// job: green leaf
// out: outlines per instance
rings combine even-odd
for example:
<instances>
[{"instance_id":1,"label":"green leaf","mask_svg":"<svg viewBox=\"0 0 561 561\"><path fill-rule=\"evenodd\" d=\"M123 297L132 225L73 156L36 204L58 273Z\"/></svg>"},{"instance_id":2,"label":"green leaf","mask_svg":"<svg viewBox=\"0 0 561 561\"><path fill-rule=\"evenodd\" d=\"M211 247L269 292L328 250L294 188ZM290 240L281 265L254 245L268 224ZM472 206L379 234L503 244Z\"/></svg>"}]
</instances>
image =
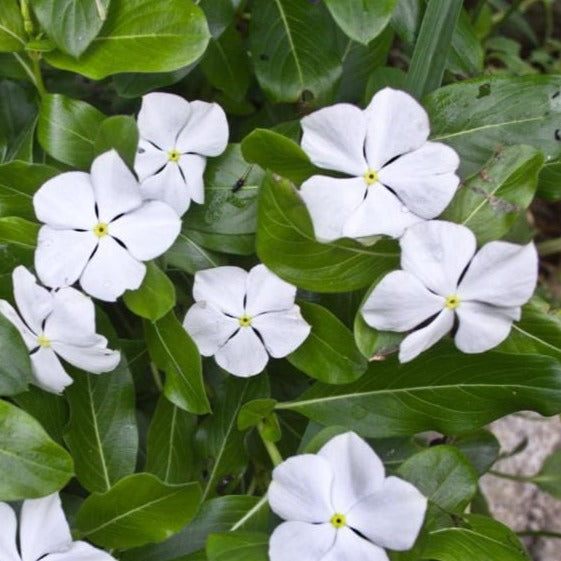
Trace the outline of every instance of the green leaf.
<instances>
[{"instance_id":1,"label":"green leaf","mask_svg":"<svg viewBox=\"0 0 561 561\"><path fill-rule=\"evenodd\" d=\"M104 119L98 130L94 143L94 152L96 156L114 148L131 169L134 165L134 161L138 144L138 131L135 119L129 116L118 115Z\"/></svg>"},{"instance_id":2,"label":"green leaf","mask_svg":"<svg viewBox=\"0 0 561 561\"><path fill-rule=\"evenodd\" d=\"M460 451L464 453L479 474L482 475L488 471L498 459L500 451L500 444L497 439L490 430L482 429L473 433L465 434L454 440L454 444Z\"/></svg>"},{"instance_id":3,"label":"green leaf","mask_svg":"<svg viewBox=\"0 0 561 561\"><path fill-rule=\"evenodd\" d=\"M72 458L63 448L51 440L38 421L12 404L0 400L0 471L3 475L0 479L0 500L7 501L42 497L60 490L73 475Z\"/></svg>"},{"instance_id":4,"label":"green leaf","mask_svg":"<svg viewBox=\"0 0 561 561\"><path fill-rule=\"evenodd\" d=\"M561 112L561 76L490 76L461 82L447 86L433 92L423 100L430 117L432 131L431 140L444 142L454 148L461 157L460 174L463 178L477 172L489 159L495 151L501 150L505 145L529 144L543 152L545 156L553 159L561 156L561 142L556 139L556 130L560 127L558 122Z\"/></svg>"},{"instance_id":5,"label":"green leaf","mask_svg":"<svg viewBox=\"0 0 561 561\"><path fill-rule=\"evenodd\" d=\"M561 406L561 367L558 361L538 355L515 356L492 352L481 355L463 355L457 352L447 352L447 346L442 344L409 363L399 365L394 359L372 364L360 380L349 385L337 386L317 383L294 401L276 404L277 411L287 409L298 412L318 423L325 425L337 424L369 437L385 437L407 435L433 429L446 434L460 434L475 430L495 419L515 411L532 410L547 415L557 414Z\"/></svg>"},{"instance_id":6,"label":"green leaf","mask_svg":"<svg viewBox=\"0 0 561 561\"><path fill-rule=\"evenodd\" d=\"M24 50L27 39L21 14L19 4L17 0L3 0L0 12L0 51L5 51L12 52Z\"/></svg>"},{"instance_id":7,"label":"green leaf","mask_svg":"<svg viewBox=\"0 0 561 561\"><path fill-rule=\"evenodd\" d=\"M510 146L495 154L479 173L470 178L459 190L441 217L443 219L462 224L469 227L475 234L480 245L500 238L508 232L521 212L525 211L532 201L535 193L539 172L544 160L542 154L531 146Z\"/></svg>"},{"instance_id":8,"label":"green leaf","mask_svg":"<svg viewBox=\"0 0 561 561\"><path fill-rule=\"evenodd\" d=\"M149 92L177 83L190 73L195 67L197 63L193 63L173 72L153 73L148 74L139 72L135 73L123 73L113 76L112 81L119 96L126 98L137 98Z\"/></svg>"},{"instance_id":9,"label":"green leaf","mask_svg":"<svg viewBox=\"0 0 561 561\"><path fill-rule=\"evenodd\" d=\"M352 382L359 378L365 371L367 367L367 362L356 346L353 335L345 325L334 315L329 311L321 306L311 303L301 302L300 307L303 317L312 328L310 334L301 346L287 357L288 361L294 366L312 377L329 384L342 384Z\"/></svg>"},{"instance_id":10,"label":"green leaf","mask_svg":"<svg viewBox=\"0 0 561 561\"><path fill-rule=\"evenodd\" d=\"M176 268L190 274L194 274L200 270L226 265L228 261L226 257L218 253L206 249L198 242L199 238L206 239L206 235L198 236L198 232L184 229L180 234L170 249L165 253L163 258L167 268Z\"/></svg>"},{"instance_id":11,"label":"green leaf","mask_svg":"<svg viewBox=\"0 0 561 561\"><path fill-rule=\"evenodd\" d=\"M174 306L176 301L175 294L175 288L173 284L163 271L160 270L154 262L147 262L147 267L146 274L140 287L134 291L127 290L123 296L124 303L132 312L141 317L154 321L158 320L168 313Z\"/></svg>"},{"instance_id":12,"label":"green leaf","mask_svg":"<svg viewBox=\"0 0 561 561\"><path fill-rule=\"evenodd\" d=\"M17 394L26 390L29 382L32 378L31 371L31 364L28 349L18 329L2 314L0 314L0 355L2 359L0 363L0 396L7 396Z\"/></svg>"},{"instance_id":13,"label":"green leaf","mask_svg":"<svg viewBox=\"0 0 561 561\"><path fill-rule=\"evenodd\" d=\"M360 2L350 2L347 0L326 0L326 4L331 14L339 26L349 38L365 45L367 44L380 34L389 22L393 11L397 3L397 0L363 0Z\"/></svg>"},{"instance_id":14,"label":"green leaf","mask_svg":"<svg viewBox=\"0 0 561 561\"><path fill-rule=\"evenodd\" d=\"M253 532L238 532L211 534L208 538L206 546L206 550L208 561L269 561L268 550L269 534Z\"/></svg>"},{"instance_id":15,"label":"green leaf","mask_svg":"<svg viewBox=\"0 0 561 561\"><path fill-rule=\"evenodd\" d=\"M95 155L95 141L102 123L106 119L102 113L87 103L69 98L60 94L50 94L43 97L40 109L38 128L38 140L44 150L51 156L59 161L81 169L89 169Z\"/></svg>"},{"instance_id":16,"label":"green leaf","mask_svg":"<svg viewBox=\"0 0 561 561\"><path fill-rule=\"evenodd\" d=\"M341 73L341 61L333 37L337 31L324 5L298 0L257 0L253 3L250 30L250 42L256 76L264 92L275 102L297 102L306 91L315 98L326 97L335 85Z\"/></svg>"},{"instance_id":17,"label":"green leaf","mask_svg":"<svg viewBox=\"0 0 561 561\"><path fill-rule=\"evenodd\" d=\"M456 74L461 74L465 76L470 76L482 73L485 52L482 45L473 28L469 14L465 9L461 9L460 16L452 37L451 45L446 66L447 69Z\"/></svg>"},{"instance_id":18,"label":"green leaf","mask_svg":"<svg viewBox=\"0 0 561 561\"><path fill-rule=\"evenodd\" d=\"M54 42L60 50L76 58L82 54L99 32L106 18L110 0L48 0L30 0L35 14L42 28Z\"/></svg>"},{"instance_id":19,"label":"green leaf","mask_svg":"<svg viewBox=\"0 0 561 561\"><path fill-rule=\"evenodd\" d=\"M36 244L39 227L37 223L22 219L18 217L4 217L0 219L0 242L12 244L28 251L35 251Z\"/></svg>"},{"instance_id":20,"label":"green leaf","mask_svg":"<svg viewBox=\"0 0 561 561\"><path fill-rule=\"evenodd\" d=\"M539 177L537 195L541 198L548 200L555 201L561 199L561 162L558 161L554 162L548 162L541 170Z\"/></svg>"},{"instance_id":21,"label":"green leaf","mask_svg":"<svg viewBox=\"0 0 561 561\"><path fill-rule=\"evenodd\" d=\"M561 450L557 450L546 458L538 474L531 479L541 490L560 500L561 498Z\"/></svg>"},{"instance_id":22,"label":"green leaf","mask_svg":"<svg viewBox=\"0 0 561 561\"><path fill-rule=\"evenodd\" d=\"M354 290L369 285L376 276L396 268L398 264L399 253L396 242L392 240L381 240L372 245L366 246L352 240L342 240L325 244L316 241L308 211L293 186L286 180L277 181L269 174L265 179L260 192L258 217L257 252L262 262L283 279L303 289L320 292L338 292Z\"/></svg>"},{"instance_id":23,"label":"green leaf","mask_svg":"<svg viewBox=\"0 0 561 561\"><path fill-rule=\"evenodd\" d=\"M275 399L269 398L264 398L260 399L256 399L245 403L240 409L237 420L237 428L241 431L246 430L257 425L274 412L274 408L277 403Z\"/></svg>"},{"instance_id":24,"label":"green leaf","mask_svg":"<svg viewBox=\"0 0 561 561\"><path fill-rule=\"evenodd\" d=\"M177 70L195 61L204 53L210 36L204 15L201 9L189 0L160 0L156 3L151 0L112 0L105 23L86 51L77 59L58 51L47 53L44 58L52 65L60 69L73 71L93 79L98 80L110 75L125 72L165 72Z\"/></svg>"},{"instance_id":25,"label":"green leaf","mask_svg":"<svg viewBox=\"0 0 561 561\"><path fill-rule=\"evenodd\" d=\"M166 376L164 387L164 394L174 405L192 413L201 414L210 412L210 407L203 384L201 359L197 347L175 316L172 310L156 322L144 322L147 346L151 357L156 366L165 372Z\"/></svg>"},{"instance_id":26,"label":"green leaf","mask_svg":"<svg viewBox=\"0 0 561 561\"><path fill-rule=\"evenodd\" d=\"M166 485L155 476L147 473L136 473L121 480L105 493L93 493L83 502L76 519L76 528L81 539L86 538L96 544L108 548L130 548L165 540L185 526L195 515L199 507L201 493L199 483L190 483L182 485Z\"/></svg>"},{"instance_id":27,"label":"green leaf","mask_svg":"<svg viewBox=\"0 0 561 561\"><path fill-rule=\"evenodd\" d=\"M224 31L232 22L236 13L237 8L240 6L241 0L200 0L199 5L205 13L212 36L216 38L220 36Z\"/></svg>"},{"instance_id":28,"label":"green leaf","mask_svg":"<svg viewBox=\"0 0 561 561\"><path fill-rule=\"evenodd\" d=\"M147 443L147 457L145 470L156 475L165 483L174 484L184 483L196 479L197 475L195 468L196 464L194 457L194 436L197 423L197 417L186 412L172 404L162 395L158 401L148 432Z\"/></svg>"},{"instance_id":29,"label":"green leaf","mask_svg":"<svg viewBox=\"0 0 561 561\"><path fill-rule=\"evenodd\" d=\"M66 389L65 393L70 407L70 418L65 436L65 440L75 460L76 475L83 487L90 491L106 491L124 476L134 472L138 447L138 434L135 414L133 381L124 357L117 369L109 373L99 375L74 373L74 383Z\"/></svg>"}]
</instances>

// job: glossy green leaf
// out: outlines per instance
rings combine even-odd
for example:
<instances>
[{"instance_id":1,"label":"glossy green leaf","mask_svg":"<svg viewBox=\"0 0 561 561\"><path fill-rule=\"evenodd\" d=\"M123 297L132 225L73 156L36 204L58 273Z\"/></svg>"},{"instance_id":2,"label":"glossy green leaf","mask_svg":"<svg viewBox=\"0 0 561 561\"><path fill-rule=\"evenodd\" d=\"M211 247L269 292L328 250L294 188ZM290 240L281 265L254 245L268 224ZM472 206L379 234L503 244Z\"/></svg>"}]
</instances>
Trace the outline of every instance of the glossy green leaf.
<instances>
[{"instance_id":1,"label":"glossy green leaf","mask_svg":"<svg viewBox=\"0 0 561 561\"><path fill-rule=\"evenodd\" d=\"M10 403L0 401L0 470L2 474L0 481L0 500L5 501L36 498L55 492L62 488L73 475L72 457L50 438L38 422L31 416Z\"/></svg>"},{"instance_id":2,"label":"glossy green leaf","mask_svg":"<svg viewBox=\"0 0 561 561\"><path fill-rule=\"evenodd\" d=\"M206 550L208 561L268 561L269 534L265 533L249 532L238 532L211 534L208 538L206 546Z\"/></svg>"},{"instance_id":3,"label":"glossy green leaf","mask_svg":"<svg viewBox=\"0 0 561 561\"><path fill-rule=\"evenodd\" d=\"M168 485L160 481L156 476L146 473L137 473L122 479L105 493L94 493L83 502L76 519L77 532L81 538L86 538L96 544L108 548L129 548L165 540L185 526L195 515L199 507L201 493L199 483L191 483L180 485Z\"/></svg>"},{"instance_id":4,"label":"glossy green leaf","mask_svg":"<svg viewBox=\"0 0 561 561\"><path fill-rule=\"evenodd\" d=\"M28 384L31 379L31 364L27 347L17 328L2 314L0 314L0 355L2 359L0 363L0 396L7 396L20 393L26 389Z\"/></svg>"},{"instance_id":5,"label":"glossy green leaf","mask_svg":"<svg viewBox=\"0 0 561 561\"><path fill-rule=\"evenodd\" d=\"M110 0L48 0L29 0L42 28L54 42L60 50L76 58L82 54L99 32L106 19Z\"/></svg>"},{"instance_id":6,"label":"glossy green leaf","mask_svg":"<svg viewBox=\"0 0 561 561\"><path fill-rule=\"evenodd\" d=\"M325 97L335 85L341 73L340 57L333 39L335 32L335 26L326 9L321 3L303 2L299 0L257 0L253 3L250 30L250 42L256 76L264 92L275 102L297 102L306 91L315 98Z\"/></svg>"},{"instance_id":7,"label":"glossy green leaf","mask_svg":"<svg viewBox=\"0 0 561 561\"><path fill-rule=\"evenodd\" d=\"M39 224L17 217L4 217L0 219L0 241L12 245L16 246L27 251L35 252L37 237L39 229Z\"/></svg>"},{"instance_id":8,"label":"glossy green leaf","mask_svg":"<svg viewBox=\"0 0 561 561\"><path fill-rule=\"evenodd\" d=\"M244 430L259 425L259 423L273 412L276 404L276 400L271 398L264 398L260 399L256 399L245 403L240 409L237 420L237 426L238 430Z\"/></svg>"},{"instance_id":9,"label":"glossy green leaf","mask_svg":"<svg viewBox=\"0 0 561 561\"><path fill-rule=\"evenodd\" d=\"M133 73L121 73L114 76L112 80L118 95L125 98L134 98L139 97L149 92L177 83L190 73L196 65L196 62L172 72L148 73L135 72Z\"/></svg>"},{"instance_id":10,"label":"glossy green leaf","mask_svg":"<svg viewBox=\"0 0 561 561\"><path fill-rule=\"evenodd\" d=\"M257 238L257 252L260 258L272 271L285 280L305 289L320 292L339 292L353 290L366 286L378 275L397 267L399 255L396 241L390 240L382 240L368 247L352 240L342 240L325 244L316 241L308 212L298 193L288 181L276 181L270 174L264 181L260 191Z\"/></svg>"},{"instance_id":11,"label":"glossy green leaf","mask_svg":"<svg viewBox=\"0 0 561 561\"><path fill-rule=\"evenodd\" d=\"M200 241L206 239L205 235L199 235L197 231L191 231L184 229L178 236L171 248L164 254L164 260L167 268L175 268L193 275L200 270L226 265L229 262L225 256L213 251L207 249L201 245Z\"/></svg>"},{"instance_id":12,"label":"glossy green leaf","mask_svg":"<svg viewBox=\"0 0 561 561\"><path fill-rule=\"evenodd\" d=\"M294 401L276 404L277 411L287 409L298 412L318 423L341 425L369 437L384 437L406 435L433 429L446 434L460 434L475 430L495 419L515 411L532 410L547 415L555 414L561 408L561 367L555 359L536 355L516 356L491 352L480 355L463 355L458 352L449 352L446 345L440 345L409 363L399 365L394 359L372 364L360 380L349 385L337 386L317 383Z\"/></svg>"},{"instance_id":13,"label":"glossy green leaf","mask_svg":"<svg viewBox=\"0 0 561 561\"><path fill-rule=\"evenodd\" d=\"M460 74L466 76L472 76L482 72L485 52L482 45L473 28L469 14L465 9L462 9L455 29L452 38L446 68L456 74Z\"/></svg>"},{"instance_id":14,"label":"glossy green leaf","mask_svg":"<svg viewBox=\"0 0 561 561\"><path fill-rule=\"evenodd\" d=\"M536 476L532 477L532 481L543 491L556 498L561 499L561 450L556 450L546 458L539 472Z\"/></svg>"},{"instance_id":15,"label":"glossy green leaf","mask_svg":"<svg viewBox=\"0 0 561 561\"><path fill-rule=\"evenodd\" d=\"M130 168L133 168L138 144L138 131L135 119L129 116L117 115L118 116L109 117L102 122L98 130L94 143L94 149L95 155L99 155L111 149L115 149Z\"/></svg>"},{"instance_id":16,"label":"glossy green leaf","mask_svg":"<svg viewBox=\"0 0 561 561\"><path fill-rule=\"evenodd\" d=\"M44 150L51 156L59 161L81 169L89 169L95 155L95 141L101 125L105 118L104 114L85 102L72 99L60 94L49 94L43 98L40 109L38 128L38 140Z\"/></svg>"},{"instance_id":17,"label":"glossy green leaf","mask_svg":"<svg viewBox=\"0 0 561 561\"><path fill-rule=\"evenodd\" d=\"M316 304L301 302L300 307L303 317L311 327L311 333L301 346L287 357L288 361L294 366L312 377L329 384L341 384L353 382L363 374L367 367L367 362L356 346L352 333L338 318L325 308Z\"/></svg>"},{"instance_id":18,"label":"glossy green leaf","mask_svg":"<svg viewBox=\"0 0 561 561\"><path fill-rule=\"evenodd\" d=\"M543 199L555 201L561 199L561 162L558 161L554 162L548 163L541 169L538 184L538 196Z\"/></svg>"},{"instance_id":19,"label":"glossy green leaf","mask_svg":"<svg viewBox=\"0 0 561 561\"><path fill-rule=\"evenodd\" d=\"M460 436L454 440L454 444L460 451L464 453L479 474L482 475L488 471L498 459L500 451L500 443L492 432L486 429L482 429L478 431Z\"/></svg>"},{"instance_id":20,"label":"glossy green leaf","mask_svg":"<svg viewBox=\"0 0 561 561\"><path fill-rule=\"evenodd\" d=\"M175 304L175 288L172 282L160 268L153 262L148 262L147 267L146 274L140 287L134 291L127 290L123 296L123 301L130 310L139 316L150 320L155 321L161 318L171 310Z\"/></svg>"},{"instance_id":21,"label":"glossy green leaf","mask_svg":"<svg viewBox=\"0 0 561 561\"><path fill-rule=\"evenodd\" d=\"M112 0L110 5L105 24L85 52L77 59L58 51L47 53L44 58L52 65L58 68L79 73L96 80L122 72L161 72L174 71L195 61L203 54L210 36L205 18L201 9L189 0L159 0L157 4L150 0Z\"/></svg>"},{"instance_id":22,"label":"glossy green leaf","mask_svg":"<svg viewBox=\"0 0 561 561\"><path fill-rule=\"evenodd\" d=\"M535 193L539 171L544 161L541 153L531 146L510 146L494 155L480 171L462 185L452 201L440 218L465 225L475 233L480 245L501 237L508 232L521 212L525 211L532 201Z\"/></svg>"},{"instance_id":23,"label":"glossy green leaf","mask_svg":"<svg viewBox=\"0 0 561 561\"><path fill-rule=\"evenodd\" d=\"M20 10L19 4L17 0L3 0L0 12L0 51L6 51L11 52L24 50L27 38L24 27L23 19Z\"/></svg>"},{"instance_id":24,"label":"glossy green leaf","mask_svg":"<svg viewBox=\"0 0 561 561\"><path fill-rule=\"evenodd\" d=\"M164 394L173 404L187 411L198 414L209 413L210 407L203 384L201 358L197 347L178 320L172 310L165 316L154 322L145 322L146 341L151 358L158 368L164 371L166 375L164 387Z\"/></svg>"}]
</instances>

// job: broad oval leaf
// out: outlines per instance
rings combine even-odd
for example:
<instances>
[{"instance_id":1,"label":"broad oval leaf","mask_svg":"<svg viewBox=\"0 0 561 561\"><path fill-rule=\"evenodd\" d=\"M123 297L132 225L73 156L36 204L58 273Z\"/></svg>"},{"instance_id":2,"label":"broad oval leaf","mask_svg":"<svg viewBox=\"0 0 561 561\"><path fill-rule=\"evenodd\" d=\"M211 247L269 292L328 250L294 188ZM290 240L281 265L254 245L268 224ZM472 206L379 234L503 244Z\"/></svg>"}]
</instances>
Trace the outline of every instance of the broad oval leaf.
<instances>
[{"instance_id":1,"label":"broad oval leaf","mask_svg":"<svg viewBox=\"0 0 561 561\"><path fill-rule=\"evenodd\" d=\"M131 116L117 115L105 119L101 124L98 130L94 143L94 151L96 156L112 149L116 150L129 167L133 168L138 144L138 131L135 119Z\"/></svg>"},{"instance_id":2,"label":"broad oval leaf","mask_svg":"<svg viewBox=\"0 0 561 561\"><path fill-rule=\"evenodd\" d=\"M202 246L201 241L207 241L207 235L195 231L191 231L184 228L179 234L176 240L170 249L165 253L163 258L167 268L175 268L193 275L200 270L216 267L229 264L226 256L214 251L209 250ZM254 236L251 236L250 247L253 245L253 240ZM236 236L238 242L241 236ZM249 249L248 253L253 252Z\"/></svg>"},{"instance_id":3,"label":"broad oval leaf","mask_svg":"<svg viewBox=\"0 0 561 561\"><path fill-rule=\"evenodd\" d=\"M547 200L551 200L555 201L561 199L561 162L558 161L546 163L541 170L539 177L538 190L538 196Z\"/></svg>"},{"instance_id":4,"label":"broad oval leaf","mask_svg":"<svg viewBox=\"0 0 561 561\"><path fill-rule=\"evenodd\" d=\"M546 458L538 474L530 479L543 491L558 499L561 499L561 450L557 450Z\"/></svg>"},{"instance_id":5,"label":"broad oval leaf","mask_svg":"<svg viewBox=\"0 0 561 561\"><path fill-rule=\"evenodd\" d=\"M31 372L31 363L27 347L18 329L2 314L0 314L0 355L2 359L0 363L0 396L7 396L17 394L25 391L32 377Z\"/></svg>"},{"instance_id":6,"label":"broad oval leaf","mask_svg":"<svg viewBox=\"0 0 561 561\"><path fill-rule=\"evenodd\" d=\"M207 539L206 550L208 561L268 561L269 557L268 553L269 537L269 533L247 532L239 532L232 532L211 534Z\"/></svg>"},{"instance_id":7,"label":"broad oval leaf","mask_svg":"<svg viewBox=\"0 0 561 561\"><path fill-rule=\"evenodd\" d=\"M0 12L0 51L6 51L11 52L24 50L27 39L19 4L17 0L3 0Z\"/></svg>"}]
</instances>

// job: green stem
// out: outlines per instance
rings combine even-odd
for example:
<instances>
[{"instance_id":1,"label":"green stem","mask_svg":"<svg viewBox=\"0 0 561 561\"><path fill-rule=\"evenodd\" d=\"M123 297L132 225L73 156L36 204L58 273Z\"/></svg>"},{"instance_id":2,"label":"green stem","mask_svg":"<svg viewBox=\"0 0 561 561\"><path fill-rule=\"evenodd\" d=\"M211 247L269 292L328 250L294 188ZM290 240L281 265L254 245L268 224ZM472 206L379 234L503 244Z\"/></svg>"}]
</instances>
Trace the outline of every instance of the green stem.
<instances>
[{"instance_id":1,"label":"green stem","mask_svg":"<svg viewBox=\"0 0 561 561\"><path fill-rule=\"evenodd\" d=\"M35 78L34 83L41 97L45 96L48 93L45 86L42 75L40 65L40 61L41 57L40 53L34 52L30 52L30 58L32 61L32 65L33 73Z\"/></svg>"},{"instance_id":2,"label":"green stem","mask_svg":"<svg viewBox=\"0 0 561 561\"><path fill-rule=\"evenodd\" d=\"M163 391L163 386L160 374L157 368L153 362L150 362L150 368L154 382L158 390L161 392Z\"/></svg>"},{"instance_id":3,"label":"green stem","mask_svg":"<svg viewBox=\"0 0 561 561\"><path fill-rule=\"evenodd\" d=\"M487 471L491 475L505 479L521 482L530 483L534 482L534 477L530 476L526 476L510 474L493 470Z\"/></svg>"},{"instance_id":4,"label":"green stem","mask_svg":"<svg viewBox=\"0 0 561 561\"><path fill-rule=\"evenodd\" d=\"M264 426L262 422L258 426L258 431L264 446L272 462L275 467L282 463L283 459L276 445L272 442L264 437L263 432Z\"/></svg>"},{"instance_id":5,"label":"green stem","mask_svg":"<svg viewBox=\"0 0 561 561\"><path fill-rule=\"evenodd\" d=\"M545 256L561 252L561 237L542 242L537 245L538 252L540 256Z\"/></svg>"},{"instance_id":6,"label":"green stem","mask_svg":"<svg viewBox=\"0 0 561 561\"><path fill-rule=\"evenodd\" d=\"M33 35L34 27L29 6L29 0L21 0L21 6L20 8L24 25L25 32L27 33L28 37L30 37Z\"/></svg>"},{"instance_id":7,"label":"green stem","mask_svg":"<svg viewBox=\"0 0 561 561\"><path fill-rule=\"evenodd\" d=\"M545 530L525 530L517 532L518 537L519 536L544 537L551 538L561 539L561 533Z\"/></svg>"}]
</instances>

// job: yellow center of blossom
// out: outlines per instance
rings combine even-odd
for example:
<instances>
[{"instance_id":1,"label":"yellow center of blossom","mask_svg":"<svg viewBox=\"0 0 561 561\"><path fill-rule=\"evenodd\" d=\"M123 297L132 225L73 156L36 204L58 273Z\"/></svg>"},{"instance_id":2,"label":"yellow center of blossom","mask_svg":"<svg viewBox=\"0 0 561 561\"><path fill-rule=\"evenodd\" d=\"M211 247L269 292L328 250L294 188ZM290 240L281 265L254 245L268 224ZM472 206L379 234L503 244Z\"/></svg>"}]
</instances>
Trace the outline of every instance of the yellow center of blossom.
<instances>
[{"instance_id":1,"label":"yellow center of blossom","mask_svg":"<svg viewBox=\"0 0 561 561\"><path fill-rule=\"evenodd\" d=\"M367 185L371 185L377 182L378 180L378 176L377 172L371 169L368 169L363 176L365 181Z\"/></svg>"},{"instance_id":2,"label":"yellow center of blossom","mask_svg":"<svg viewBox=\"0 0 561 561\"><path fill-rule=\"evenodd\" d=\"M454 294L447 297L445 301L445 307L452 310L456 309L460 304L461 300L458 296Z\"/></svg>"},{"instance_id":3,"label":"yellow center of blossom","mask_svg":"<svg viewBox=\"0 0 561 561\"><path fill-rule=\"evenodd\" d=\"M108 234L108 225L105 223L100 222L95 227L94 225L93 231L97 237L101 238L102 237Z\"/></svg>"},{"instance_id":4,"label":"yellow center of blossom","mask_svg":"<svg viewBox=\"0 0 561 561\"><path fill-rule=\"evenodd\" d=\"M173 149L168 152L168 161L173 162L178 162L180 158L181 154L177 149Z\"/></svg>"},{"instance_id":5,"label":"yellow center of blossom","mask_svg":"<svg viewBox=\"0 0 561 561\"><path fill-rule=\"evenodd\" d=\"M239 316L238 321L240 326L243 327L248 327L251 325L252 319L252 318L246 315L244 315L240 317Z\"/></svg>"},{"instance_id":6,"label":"yellow center of blossom","mask_svg":"<svg viewBox=\"0 0 561 561\"><path fill-rule=\"evenodd\" d=\"M330 521L332 525L336 528L340 528L345 526L346 524L346 519L344 515L339 513L336 513L331 517Z\"/></svg>"},{"instance_id":7,"label":"yellow center of blossom","mask_svg":"<svg viewBox=\"0 0 561 561\"><path fill-rule=\"evenodd\" d=\"M51 346L51 342L44 334L40 334L37 338L37 343L42 347L47 348Z\"/></svg>"}]
</instances>

